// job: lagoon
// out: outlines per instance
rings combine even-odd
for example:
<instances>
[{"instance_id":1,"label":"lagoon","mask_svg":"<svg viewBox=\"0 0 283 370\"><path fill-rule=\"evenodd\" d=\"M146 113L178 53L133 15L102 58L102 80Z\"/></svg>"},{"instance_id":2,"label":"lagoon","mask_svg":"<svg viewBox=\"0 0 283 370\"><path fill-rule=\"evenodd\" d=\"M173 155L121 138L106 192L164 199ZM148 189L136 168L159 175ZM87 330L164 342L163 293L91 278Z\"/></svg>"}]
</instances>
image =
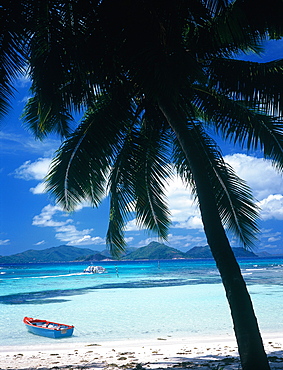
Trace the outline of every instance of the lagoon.
<instances>
[{"instance_id":1,"label":"lagoon","mask_svg":"<svg viewBox=\"0 0 283 370\"><path fill-rule=\"evenodd\" d=\"M26 316L75 325L74 337L60 339L60 343L97 342L121 340L132 340L164 338L180 338L184 337L199 338L221 336L234 338L232 323L229 310L221 280L213 260L171 260L169 261L123 261L118 262L108 261L98 263L107 269L107 274L86 274L82 272L88 265L84 263L29 264L25 265L0 266L0 310L1 314L0 327L0 345L11 346L48 344L51 339L37 336L28 333L21 320ZM272 334L283 333L283 258L251 258L239 260L240 265L252 299L263 337Z\"/></svg>"}]
</instances>

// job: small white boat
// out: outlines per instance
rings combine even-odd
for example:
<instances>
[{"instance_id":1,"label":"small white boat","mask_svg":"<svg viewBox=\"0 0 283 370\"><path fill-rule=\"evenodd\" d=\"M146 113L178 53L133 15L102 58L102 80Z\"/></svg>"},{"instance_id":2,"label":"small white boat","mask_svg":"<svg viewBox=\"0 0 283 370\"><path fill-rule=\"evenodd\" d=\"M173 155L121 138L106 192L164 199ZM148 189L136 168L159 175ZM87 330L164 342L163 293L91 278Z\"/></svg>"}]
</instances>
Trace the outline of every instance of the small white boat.
<instances>
[{"instance_id":1,"label":"small white boat","mask_svg":"<svg viewBox=\"0 0 283 370\"><path fill-rule=\"evenodd\" d=\"M96 273L100 274L108 272L107 271L104 267L100 266L95 266L92 265L88 266L85 270L84 268L84 273Z\"/></svg>"}]
</instances>

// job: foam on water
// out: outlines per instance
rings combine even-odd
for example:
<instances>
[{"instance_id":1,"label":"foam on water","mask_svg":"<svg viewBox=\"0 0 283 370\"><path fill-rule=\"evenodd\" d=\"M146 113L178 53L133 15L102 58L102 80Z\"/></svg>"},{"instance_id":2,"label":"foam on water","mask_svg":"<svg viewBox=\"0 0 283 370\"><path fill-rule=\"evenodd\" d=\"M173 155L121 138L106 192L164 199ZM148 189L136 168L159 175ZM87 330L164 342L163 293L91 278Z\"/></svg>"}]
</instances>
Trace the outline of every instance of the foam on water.
<instances>
[{"instance_id":1,"label":"foam on water","mask_svg":"<svg viewBox=\"0 0 283 370\"><path fill-rule=\"evenodd\" d=\"M1 312L0 329L0 345L30 345L44 343L50 343L51 339L32 335L25 329L22 319L27 316L76 325L73 337L59 340L69 342L94 342L124 339L144 339L162 337L233 335L231 318L223 287L213 261L177 261L151 261L131 263L122 262L118 263L108 262L101 263L107 270L108 274L85 274L81 271L87 266L80 264L53 264L5 266L1 270L6 273L0 276L0 308ZM250 274L245 276L261 329L265 332L282 332L283 326L283 309L282 305L283 291L283 281L282 260L256 259L258 260L246 260L241 263L243 274Z\"/></svg>"}]
</instances>

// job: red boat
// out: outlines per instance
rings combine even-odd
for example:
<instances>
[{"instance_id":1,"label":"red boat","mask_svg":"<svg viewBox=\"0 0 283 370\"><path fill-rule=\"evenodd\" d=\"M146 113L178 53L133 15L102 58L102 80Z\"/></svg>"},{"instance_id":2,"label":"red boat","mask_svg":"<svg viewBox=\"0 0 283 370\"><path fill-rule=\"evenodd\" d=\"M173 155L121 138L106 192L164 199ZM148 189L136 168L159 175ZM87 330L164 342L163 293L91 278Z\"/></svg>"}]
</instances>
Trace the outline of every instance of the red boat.
<instances>
[{"instance_id":1,"label":"red boat","mask_svg":"<svg viewBox=\"0 0 283 370\"><path fill-rule=\"evenodd\" d=\"M53 338L63 338L71 336L73 334L74 326L72 325L68 325L52 322L45 320L35 319L27 317L26 316L23 320L29 332L38 335Z\"/></svg>"}]
</instances>

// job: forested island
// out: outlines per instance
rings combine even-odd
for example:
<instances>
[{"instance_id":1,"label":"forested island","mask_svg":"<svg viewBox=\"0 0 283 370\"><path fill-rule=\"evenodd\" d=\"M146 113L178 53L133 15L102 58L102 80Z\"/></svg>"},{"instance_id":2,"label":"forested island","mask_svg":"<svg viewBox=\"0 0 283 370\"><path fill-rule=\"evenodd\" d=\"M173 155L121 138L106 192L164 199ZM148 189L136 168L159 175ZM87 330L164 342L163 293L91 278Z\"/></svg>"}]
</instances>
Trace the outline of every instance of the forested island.
<instances>
[{"instance_id":1,"label":"forested island","mask_svg":"<svg viewBox=\"0 0 283 370\"><path fill-rule=\"evenodd\" d=\"M114 260L108 250L101 251L97 251L87 248L81 248L64 245L63 245L42 250L29 250L9 256L0 256L0 264L30 263L43 262L89 262L110 260ZM145 246L138 248L130 248L121 256L120 260L150 260L179 259L212 258L212 255L209 246L196 246L185 252L179 250L157 242L152 242ZM243 248L233 248L233 251L236 257L240 258L249 257L257 257L256 254Z\"/></svg>"}]
</instances>

